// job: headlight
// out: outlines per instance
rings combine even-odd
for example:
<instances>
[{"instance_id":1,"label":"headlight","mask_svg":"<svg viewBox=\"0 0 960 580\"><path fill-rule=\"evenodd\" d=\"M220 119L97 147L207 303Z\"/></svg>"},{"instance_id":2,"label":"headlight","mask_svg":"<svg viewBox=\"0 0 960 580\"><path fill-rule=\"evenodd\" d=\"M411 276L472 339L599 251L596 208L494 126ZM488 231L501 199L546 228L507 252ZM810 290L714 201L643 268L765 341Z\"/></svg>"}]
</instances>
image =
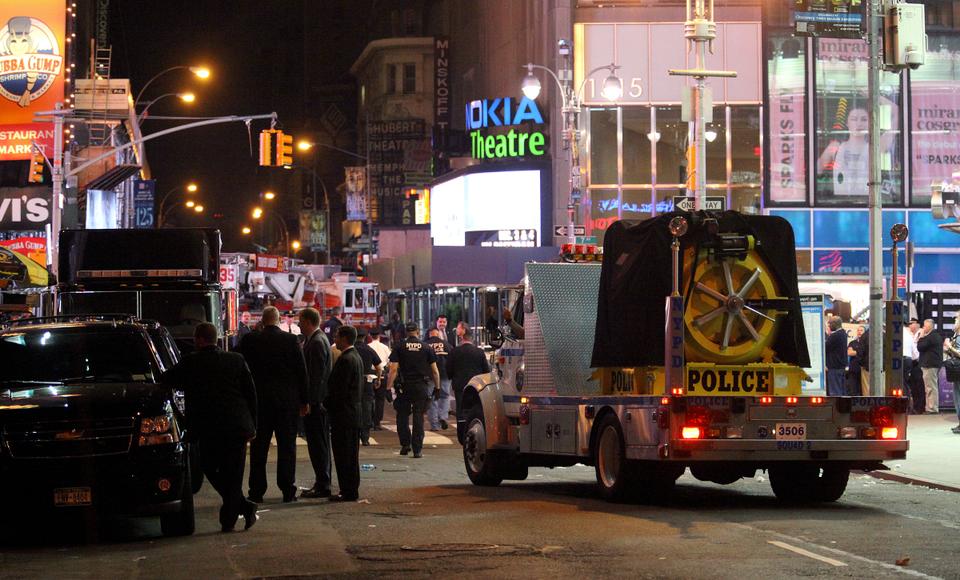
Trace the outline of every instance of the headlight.
<instances>
[{"instance_id":1,"label":"headlight","mask_svg":"<svg viewBox=\"0 0 960 580\"><path fill-rule=\"evenodd\" d=\"M175 421L172 414L165 415L150 417L142 417L140 421L140 435L137 443L142 446L179 442L179 434L175 426Z\"/></svg>"}]
</instances>

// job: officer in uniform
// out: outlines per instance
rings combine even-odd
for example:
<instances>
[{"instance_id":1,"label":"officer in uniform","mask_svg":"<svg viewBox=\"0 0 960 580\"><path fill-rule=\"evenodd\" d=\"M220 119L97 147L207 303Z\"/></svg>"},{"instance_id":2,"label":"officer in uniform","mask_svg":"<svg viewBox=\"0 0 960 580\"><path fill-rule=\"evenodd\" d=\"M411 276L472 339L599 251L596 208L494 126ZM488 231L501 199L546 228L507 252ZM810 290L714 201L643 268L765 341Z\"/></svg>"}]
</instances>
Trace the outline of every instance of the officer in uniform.
<instances>
[{"instance_id":1,"label":"officer in uniform","mask_svg":"<svg viewBox=\"0 0 960 580\"><path fill-rule=\"evenodd\" d=\"M363 362L364 384L361 401L361 412L360 441L363 446L369 446L370 431L374 424L374 406L375 392L378 388L378 378L383 365L378 353L365 342L367 330L359 327L357 340L354 345Z\"/></svg>"},{"instance_id":2,"label":"officer in uniform","mask_svg":"<svg viewBox=\"0 0 960 580\"><path fill-rule=\"evenodd\" d=\"M441 389L440 377L435 351L419 338L420 328L413 322L406 324L406 338L396 346L391 353L387 387L392 390L398 374L402 377L403 397L407 404L398 405L397 428L401 446L400 455L407 455L413 449L415 458L421 458L424 435L423 420L432 398L439 396ZM410 427L408 423L411 412L413 416L413 436L411 441Z\"/></svg>"}]
</instances>

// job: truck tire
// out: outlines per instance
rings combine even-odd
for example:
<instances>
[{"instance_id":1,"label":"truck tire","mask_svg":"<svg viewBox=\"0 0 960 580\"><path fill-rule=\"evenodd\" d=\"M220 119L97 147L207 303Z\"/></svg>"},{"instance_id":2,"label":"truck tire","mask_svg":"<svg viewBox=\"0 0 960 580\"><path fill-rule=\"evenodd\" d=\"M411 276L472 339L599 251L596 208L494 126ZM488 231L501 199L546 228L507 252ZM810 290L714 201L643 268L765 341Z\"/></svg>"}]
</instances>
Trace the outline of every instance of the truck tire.
<instances>
[{"instance_id":1,"label":"truck tire","mask_svg":"<svg viewBox=\"0 0 960 580\"><path fill-rule=\"evenodd\" d=\"M779 500L789 503L835 502L844 494L849 478L849 468L837 466L796 465L786 465L769 468L769 474L771 487Z\"/></svg>"},{"instance_id":2,"label":"truck tire","mask_svg":"<svg viewBox=\"0 0 960 580\"><path fill-rule=\"evenodd\" d=\"M192 535L195 530L195 514L189 464L184 469L184 479L182 483L180 511L174 513L161 515L160 521L162 534L167 537L186 536Z\"/></svg>"},{"instance_id":3,"label":"truck tire","mask_svg":"<svg viewBox=\"0 0 960 580\"><path fill-rule=\"evenodd\" d=\"M474 406L469 413L462 446L465 469L470 480L476 486L498 486L504 478L499 467L497 454L488 451L487 444L486 429L482 409L478 406Z\"/></svg>"},{"instance_id":4,"label":"truck tire","mask_svg":"<svg viewBox=\"0 0 960 580\"><path fill-rule=\"evenodd\" d=\"M592 452L595 467L598 490L603 498L609 501L619 502L628 499L632 491L636 478L635 467L626 457L624 440L620 423L616 416L609 414L602 418L596 429Z\"/></svg>"}]
</instances>

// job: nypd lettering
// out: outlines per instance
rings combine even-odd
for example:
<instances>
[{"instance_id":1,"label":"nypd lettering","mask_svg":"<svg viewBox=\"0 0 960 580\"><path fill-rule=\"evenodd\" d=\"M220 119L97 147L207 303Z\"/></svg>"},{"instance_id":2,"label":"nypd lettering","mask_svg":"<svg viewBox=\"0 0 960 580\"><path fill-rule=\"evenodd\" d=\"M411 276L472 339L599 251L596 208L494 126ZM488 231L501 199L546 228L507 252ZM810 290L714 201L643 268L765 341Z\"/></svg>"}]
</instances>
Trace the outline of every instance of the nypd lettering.
<instances>
[{"instance_id":1,"label":"nypd lettering","mask_svg":"<svg viewBox=\"0 0 960 580\"><path fill-rule=\"evenodd\" d=\"M409 341L405 343L405 350L412 352L419 352L422 347L422 343L417 341Z\"/></svg>"},{"instance_id":2,"label":"nypd lettering","mask_svg":"<svg viewBox=\"0 0 960 580\"><path fill-rule=\"evenodd\" d=\"M692 395L733 394L771 394L772 372L768 369L752 369L731 367L731 368L712 369L706 368L689 368L687 372L687 392Z\"/></svg>"}]
</instances>

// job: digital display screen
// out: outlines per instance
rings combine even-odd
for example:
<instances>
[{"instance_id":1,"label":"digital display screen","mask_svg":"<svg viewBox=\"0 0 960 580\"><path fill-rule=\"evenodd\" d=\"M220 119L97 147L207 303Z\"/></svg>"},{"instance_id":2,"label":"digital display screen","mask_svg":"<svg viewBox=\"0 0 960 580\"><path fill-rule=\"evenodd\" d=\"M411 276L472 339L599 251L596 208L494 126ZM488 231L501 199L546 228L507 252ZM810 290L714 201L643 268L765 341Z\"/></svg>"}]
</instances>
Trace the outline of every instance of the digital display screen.
<instances>
[{"instance_id":1,"label":"digital display screen","mask_svg":"<svg viewBox=\"0 0 960 580\"><path fill-rule=\"evenodd\" d=\"M491 247L528 247L539 246L542 238L541 225L541 170L513 170L509 171L492 171L466 174L434 186L430 196L431 236L435 246L458 246L473 245Z\"/></svg>"}]
</instances>

